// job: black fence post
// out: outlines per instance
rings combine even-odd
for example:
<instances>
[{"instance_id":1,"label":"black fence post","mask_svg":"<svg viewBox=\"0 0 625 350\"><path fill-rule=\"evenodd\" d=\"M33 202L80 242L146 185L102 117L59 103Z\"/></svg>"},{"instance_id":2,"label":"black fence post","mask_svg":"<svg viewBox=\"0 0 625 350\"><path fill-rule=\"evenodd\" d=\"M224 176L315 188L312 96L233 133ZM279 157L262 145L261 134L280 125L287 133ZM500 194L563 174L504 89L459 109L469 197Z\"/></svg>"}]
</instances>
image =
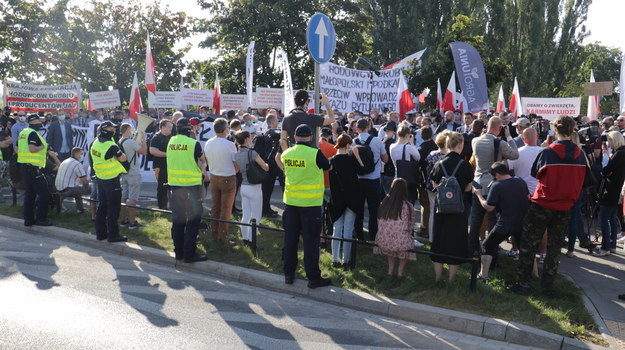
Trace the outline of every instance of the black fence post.
<instances>
[{"instance_id":1,"label":"black fence post","mask_svg":"<svg viewBox=\"0 0 625 350\"><path fill-rule=\"evenodd\" d=\"M250 224L251 222L251 248L253 253L256 258L257 256L257 226L256 219L252 218Z\"/></svg>"}]
</instances>

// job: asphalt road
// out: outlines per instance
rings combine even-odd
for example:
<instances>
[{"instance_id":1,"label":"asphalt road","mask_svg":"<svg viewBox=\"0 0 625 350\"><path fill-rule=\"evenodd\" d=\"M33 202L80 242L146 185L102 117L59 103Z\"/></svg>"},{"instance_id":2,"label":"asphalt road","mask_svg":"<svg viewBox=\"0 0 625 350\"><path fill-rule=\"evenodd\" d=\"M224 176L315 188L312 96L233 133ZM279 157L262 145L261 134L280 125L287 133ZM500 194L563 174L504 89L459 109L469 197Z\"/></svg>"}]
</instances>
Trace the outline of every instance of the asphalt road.
<instances>
[{"instance_id":1,"label":"asphalt road","mask_svg":"<svg viewBox=\"0 0 625 350\"><path fill-rule=\"evenodd\" d=\"M445 330L403 322L288 295L268 291L241 284L138 261L86 247L19 231L0 228L0 349L312 349L392 349L411 348L434 349L526 349L522 347Z\"/></svg>"}]
</instances>

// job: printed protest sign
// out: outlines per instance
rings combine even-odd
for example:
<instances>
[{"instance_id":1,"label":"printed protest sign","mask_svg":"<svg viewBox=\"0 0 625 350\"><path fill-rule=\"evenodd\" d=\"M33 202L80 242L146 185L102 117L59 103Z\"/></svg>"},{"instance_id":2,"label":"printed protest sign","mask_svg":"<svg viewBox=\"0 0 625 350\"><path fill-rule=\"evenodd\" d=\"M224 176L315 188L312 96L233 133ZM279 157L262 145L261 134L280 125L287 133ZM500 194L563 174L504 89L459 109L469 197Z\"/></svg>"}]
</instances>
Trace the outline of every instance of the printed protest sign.
<instances>
[{"instance_id":1,"label":"printed protest sign","mask_svg":"<svg viewBox=\"0 0 625 350\"><path fill-rule=\"evenodd\" d=\"M545 98L523 97L521 101L523 108L522 108L525 114L530 114L532 113L543 117L548 120L555 120L559 115L575 116L579 115L581 110L581 98Z\"/></svg>"},{"instance_id":2,"label":"printed protest sign","mask_svg":"<svg viewBox=\"0 0 625 350\"><path fill-rule=\"evenodd\" d=\"M61 85L55 85L51 86L43 85L24 84L8 81L4 81L6 104L13 110L38 111L43 111L50 112L59 109L64 109L70 111L78 111L81 98L81 83L73 83Z\"/></svg>"}]
</instances>

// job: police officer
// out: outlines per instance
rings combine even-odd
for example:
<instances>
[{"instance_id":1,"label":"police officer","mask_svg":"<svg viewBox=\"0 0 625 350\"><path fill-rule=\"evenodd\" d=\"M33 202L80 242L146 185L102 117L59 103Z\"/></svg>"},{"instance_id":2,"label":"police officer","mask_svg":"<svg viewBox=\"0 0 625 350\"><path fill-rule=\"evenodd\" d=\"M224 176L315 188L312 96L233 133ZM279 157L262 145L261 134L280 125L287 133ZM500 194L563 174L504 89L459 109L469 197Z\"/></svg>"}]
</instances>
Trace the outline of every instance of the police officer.
<instances>
[{"instance_id":1,"label":"police officer","mask_svg":"<svg viewBox=\"0 0 625 350\"><path fill-rule=\"evenodd\" d=\"M283 252L285 283L291 285L294 281L294 276L297 265L297 250L300 233L303 237L304 245L304 263L309 289L331 285L331 280L327 278L322 278L319 267L319 232L321 231L322 215L321 207L323 202L324 186L323 171L332 168L329 162L319 149L311 146L313 135L312 130L307 124L301 124L295 130L295 145L289 148L281 155L280 160L285 170L285 187L283 199L286 206L283 216L283 225L285 232Z\"/></svg>"},{"instance_id":2,"label":"police officer","mask_svg":"<svg viewBox=\"0 0 625 350\"><path fill-rule=\"evenodd\" d=\"M36 113L28 116L28 127L21 131L18 138L18 161L23 182L26 188L24 199L24 225L27 226L37 225L42 226L50 226L53 224L47 220L48 208L50 194L47 181L42 171L46 164L46 156L48 149L48 145L38 132L42 127L43 118L40 118ZM35 217L35 204L37 208Z\"/></svg>"},{"instance_id":3,"label":"police officer","mask_svg":"<svg viewBox=\"0 0 625 350\"><path fill-rule=\"evenodd\" d=\"M105 121L100 125L98 138L93 143L90 150L90 162L96 176L99 196L99 204L97 209L95 221L96 229L96 239L101 240L107 239L110 242L118 242L127 241L127 237L119 235L119 231L118 220L120 212L121 202L121 194L120 175L127 172L121 163L126 161L126 156L112 139L115 134L115 125L110 121Z\"/></svg>"},{"instance_id":4,"label":"police officer","mask_svg":"<svg viewBox=\"0 0 625 350\"><path fill-rule=\"evenodd\" d=\"M169 186L171 190L172 225L171 233L174 245L175 259L189 263L207 260L207 255L196 255L196 243L201 219L202 207L201 189L203 173L206 164L200 143L191 137L191 124L188 118L181 118L176 122L177 134L170 139L167 146L166 157L168 173L167 177Z\"/></svg>"}]
</instances>

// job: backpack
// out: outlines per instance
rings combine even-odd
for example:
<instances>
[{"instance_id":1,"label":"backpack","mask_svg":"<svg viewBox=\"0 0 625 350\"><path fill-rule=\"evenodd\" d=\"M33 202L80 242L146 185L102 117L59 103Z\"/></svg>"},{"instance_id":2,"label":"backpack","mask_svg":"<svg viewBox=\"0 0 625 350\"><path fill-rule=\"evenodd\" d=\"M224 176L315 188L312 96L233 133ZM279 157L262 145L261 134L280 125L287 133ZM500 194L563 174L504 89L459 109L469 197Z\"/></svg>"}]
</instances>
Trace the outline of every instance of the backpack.
<instances>
[{"instance_id":1,"label":"backpack","mask_svg":"<svg viewBox=\"0 0 625 350\"><path fill-rule=\"evenodd\" d=\"M126 161L120 162L126 171L130 171L129 170L132 162L133 163L137 155L136 151L132 159L127 159L125 160ZM128 138L124 138L118 145L123 153L125 154L126 153L123 147L123 143L128 140Z\"/></svg>"},{"instance_id":2,"label":"backpack","mask_svg":"<svg viewBox=\"0 0 625 350\"><path fill-rule=\"evenodd\" d=\"M273 149L271 141L269 137L263 133L257 133L254 137L252 141L252 149L258 153L265 162L266 162L270 159Z\"/></svg>"},{"instance_id":3,"label":"backpack","mask_svg":"<svg viewBox=\"0 0 625 350\"><path fill-rule=\"evenodd\" d=\"M376 163L374 159L373 151L369 145L374 138L373 136L369 136L366 142L362 143L360 139L356 138L355 140L356 146L354 147L358 148L358 153L364 166L358 166L356 170L358 175L366 175L372 173L375 169Z\"/></svg>"},{"instance_id":4,"label":"backpack","mask_svg":"<svg viewBox=\"0 0 625 350\"><path fill-rule=\"evenodd\" d=\"M455 214L464 212L464 205L463 192L455 175L458 169L465 160L460 160L451 175L448 175L443 162L439 163L444 175L444 176L441 180L439 185L436 189L436 212L440 214Z\"/></svg>"}]
</instances>

